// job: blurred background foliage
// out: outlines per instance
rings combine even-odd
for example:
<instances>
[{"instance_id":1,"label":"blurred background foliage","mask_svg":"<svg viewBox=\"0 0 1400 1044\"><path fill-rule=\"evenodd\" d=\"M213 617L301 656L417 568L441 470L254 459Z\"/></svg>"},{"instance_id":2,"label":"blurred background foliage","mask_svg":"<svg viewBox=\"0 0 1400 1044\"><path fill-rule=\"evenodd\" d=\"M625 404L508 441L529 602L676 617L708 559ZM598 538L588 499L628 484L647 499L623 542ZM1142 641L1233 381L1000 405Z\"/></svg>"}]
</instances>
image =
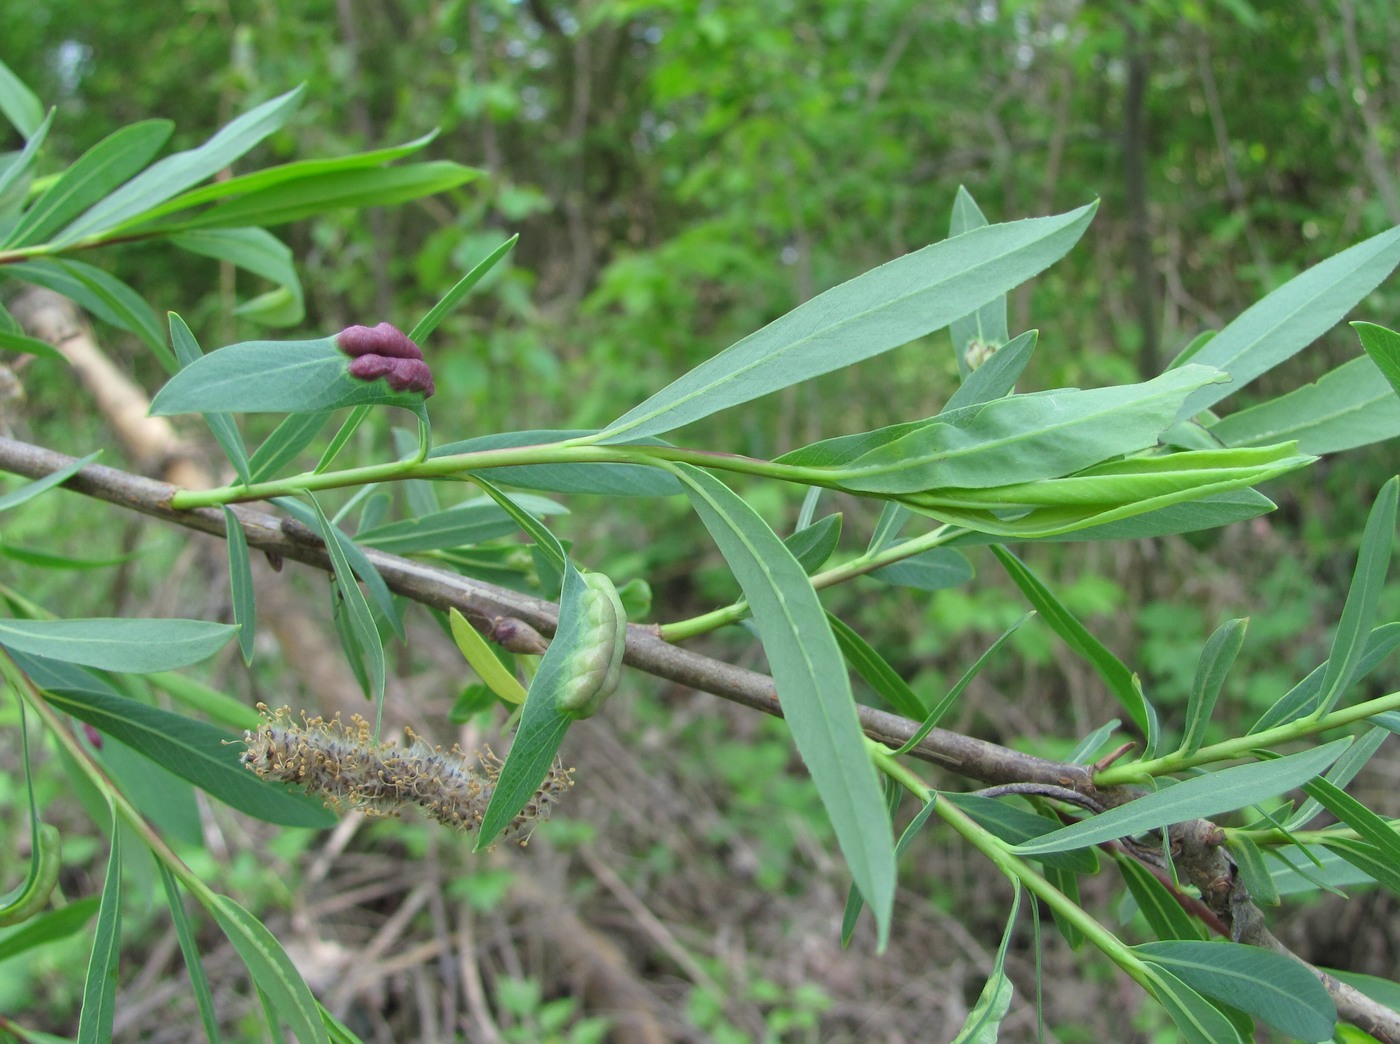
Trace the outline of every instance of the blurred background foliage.
<instances>
[{"instance_id":1,"label":"blurred background foliage","mask_svg":"<svg viewBox=\"0 0 1400 1044\"><path fill-rule=\"evenodd\" d=\"M478 166L488 176L451 194L380 212L336 214L279 230L299 259L312 335L386 318L405 328L506 235L522 233L514 254L432 337L439 440L520 428L597 426L757 326L860 271L945 236L953 193L965 184L993 222L1062 211L1101 197L1100 214L1075 252L1011 298L1011 332L1039 327L1040 347L1022 388L1140 380L1299 270L1400 220L1400 23L1391 0L761 0L477 0L119 3L114 0L33 0L0 6L3 59L60 113L47 147L55 171L117 126L157 114L178 122L171 149L193 146L235 114L304 80L311 91L295 119L248 160L264 164L398 144L440 127L426 154ZM833 948L842 884L814 795L802 787L780 728L634 678L631 709L611 715L605 753L576 751L584 797L541 846L558 857L540 873L625 920L624 891L660 910L672 943L694 956L680 977L645 932L617 930L671 1017L676 1035L786 1038L945 1039L996 935L1002 890L931 836L906 886L904 926L886 963ZM1200 644L1226 618L1252 616L1248 640L1216 718L1250 720L1325 655L1367 506L1396 463L1391 445L1328 460L1269 489L1281 511L1225 531L1126 545L1056 545L1023 552L1135 670L1168 716L1185 701ZM956 386L956 362L944 333L687 430L687 443L768 456L827 435L933 414ZM828 597L925 694L938 695L1023 607L986 558L972 587L933 594L861 581ZM1114 715L1095 678L1044 630L1029 625L945 725L1055 755ZM653 620L676 619L733 596L733 586L682 504L654 503L643 514L581 500L563 527L584 559L653 584ZM106 587L13 567L30 589L75 613L95 599L156 606L175 541L139 525L60 501L17 518L38 538L104 555L157 546ZM188 321L208 348L255 332L232 315L234 275L213 262L140 245L91 257ZM77 455L103 443L102 428L55 365L27 370L22 434ZM568 977L531 960L502 963L495 1009L506 1029L553 1018L558 1039L594 1039L583 1008L547 1009ZM1104 1001L1116 987L1087 976L1048 1002L1063 1039L1123 1039ZM1271 394L1310 380L1360 351L1344 326L1263 381ZM1282 928L1312 953L1341 929L1325 907L1290 911ZM741 487L782 533L796 518L799 493ZM1389 975L1400 955L1384 931L1353 951L1357 970ZM133 340L106 330L108 349L154 388L160 371ZM426 843L416 825L375 828L375 855ZM1396 326L1400 286L1391 280L1357 317ZM849 541L863 543L874 518L864 506L839 501ZM226 668L218 683L249 696L276 689L274 666L250 683ZM588 859L615 866L625 886L598 898ZM1400 770L1392 757L1358 785L1394 790ZM753 663L752 647L738 630L714 646ZM366 428L358 442L366 456L386 453L387 433ZM968 930L935 944L953 910ZM423 668L403 653L402 676Z\"/></svg>"}]
</instances>

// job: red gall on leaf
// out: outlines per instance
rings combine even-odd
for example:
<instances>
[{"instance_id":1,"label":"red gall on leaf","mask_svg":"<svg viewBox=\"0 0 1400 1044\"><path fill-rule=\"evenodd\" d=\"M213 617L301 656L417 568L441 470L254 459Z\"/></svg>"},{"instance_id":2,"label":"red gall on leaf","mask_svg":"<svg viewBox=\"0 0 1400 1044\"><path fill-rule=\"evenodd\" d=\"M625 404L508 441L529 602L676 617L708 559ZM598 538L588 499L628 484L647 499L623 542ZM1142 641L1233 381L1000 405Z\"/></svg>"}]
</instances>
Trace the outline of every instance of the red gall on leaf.
<instances>
[{"instance_id":1,"label":"red gall on leaf","mask_svg":"<svg viewBox=\"0 0 1400 1044\"><path fill-rule=\"evenodd\" d=\"M431 371L417 345L397 328L385 321L374 327L351 326L335 336L337 347L352 358L348 373L359 379L369 381L384 377L393 390L401 392L422 392L425 398L435 394L435 384Z\"/></svg>"}]
</instances>

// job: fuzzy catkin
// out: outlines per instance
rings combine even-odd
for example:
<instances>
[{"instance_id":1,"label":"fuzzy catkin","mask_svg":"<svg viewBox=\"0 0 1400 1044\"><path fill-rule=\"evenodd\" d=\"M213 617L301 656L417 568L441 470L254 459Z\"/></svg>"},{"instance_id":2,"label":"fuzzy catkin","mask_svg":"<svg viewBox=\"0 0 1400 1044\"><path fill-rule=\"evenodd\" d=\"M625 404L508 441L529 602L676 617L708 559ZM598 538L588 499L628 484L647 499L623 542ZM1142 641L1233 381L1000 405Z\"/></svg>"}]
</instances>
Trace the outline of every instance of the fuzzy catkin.
<instances>
[{"instance_id":1,"label":"fuzzy catkin","mask_svg":"<svg viewBox=\"0 0 1400 1044\"><path fill-rule=\"evenodd\" d=\"M448 750L432 746L407 729L407 744L401 748L395 740L375 744L368 721L356 714L346 723L339 718L305 717L298 723L287 706L274 712L259 703L262 723L244 735L245 750L240 759L261 778L299 785L337 809L354 808L372 816L393 816L411 803L438 821L461 830L475 830L480 826L503 764L489 748L478 756L475 768L456 744ZM552 803L573 784L572 771L556 761L545 780L501 836L525 844L536 822L548 818Z\"/></svg>"}]
</instances>

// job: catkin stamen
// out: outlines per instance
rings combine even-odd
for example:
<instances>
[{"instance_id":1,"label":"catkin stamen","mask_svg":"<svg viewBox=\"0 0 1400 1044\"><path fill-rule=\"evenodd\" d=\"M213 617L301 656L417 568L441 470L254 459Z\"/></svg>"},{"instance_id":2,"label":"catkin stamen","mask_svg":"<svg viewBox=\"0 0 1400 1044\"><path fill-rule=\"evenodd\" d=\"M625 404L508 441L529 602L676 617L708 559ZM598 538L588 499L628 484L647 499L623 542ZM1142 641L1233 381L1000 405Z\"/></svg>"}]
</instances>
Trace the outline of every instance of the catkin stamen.
<instances>
[{"instance_id":1,"label":"catkin stamen","mask_svg":"<svg viewBox=\"0 0 1400 1044\"><path fill-rule=\"evenodd\" d=\"M479 768L473 768L458 745L448 750L432 746L408 729L405 748L393 740L375 744L368 721L356 714L346 723L337 715L329 720L302 714L299 724L287 706L274 711L259 703L263 722L244 736L246 748L240 759L261 778L299 785L336 809L353 808L371 816L394 816L411 803L439 822L459 829L474 830L480 826L503 764L489 748L478 756ZM525 845L536 822L548 818L552 803L573 784L572 771L556 761L545 780L501 836Z\"/></svg>"}]
</instances>

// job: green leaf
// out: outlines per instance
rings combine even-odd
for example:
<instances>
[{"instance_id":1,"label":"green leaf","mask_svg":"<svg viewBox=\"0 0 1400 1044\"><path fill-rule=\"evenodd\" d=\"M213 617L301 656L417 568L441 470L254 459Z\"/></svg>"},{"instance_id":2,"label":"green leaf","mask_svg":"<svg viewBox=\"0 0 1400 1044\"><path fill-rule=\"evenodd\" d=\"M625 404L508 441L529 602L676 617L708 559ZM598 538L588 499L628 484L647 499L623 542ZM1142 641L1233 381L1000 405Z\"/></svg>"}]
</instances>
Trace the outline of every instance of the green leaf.
<instances>
[{"instance_id":1,"label":"green leaf","mask_svg":"<svg viewBox=\"0 0 1400 1044\"><path fill-rule=\"evenodd\" d=\"M28 209L23 218L4 242L4 247L21 247L39 243L84 209L95 203L146 166L169 138L175 124L167 120L144 120L119 129L88 150L61 175Z\"/></svg>"},{"instance_id":2,"label":"green leaf","mask_svg":"<svg viewBox=\"0 0 1400 1044\"><path fill-rule=\"evenodd\" d=\"M1335 787L1344 787L1349 784L1378 750L1388 736L1384 728L1373 727L1355 741L1347 751L1322 778ZM1283 823L1282 830L1293 831L1306 825L1321 811L1322 805L1315 799L1311 798L1305 802Z\"/></svg>"},{"instance_id":3,"label":"green leaf","mask_svg":"<svg viewBox=\"0 0 1400 1044\"><path fill-rule=\"evenodd\" d=\"M929 422L831 471L830 478L845 488L866 492L893 494L940 491L945 487L982 490L1057 478L1085 470L1114 457L1151 448L1172 419L1178 404L1190 390L1216 379L1217 372L1189 365L1140 384L1088 390L1069 389L1003 398ZM802 449L777 459L786 464L801 463Z\"/></svg>"},{"instance_id":4,"label":"green leaf","mask_svg":"<svg viewBox=\"0 0 1400 1044\"><path fill-rule=\"evenodd\" d=\"M834 513L796 530L783 540L786 547L806 572L810 574L823 565L834 551L839 541L842 525L842 514Z\"/></svg>"},{"instance_id":5,"label":"green leaf","mask_svg":"<svg viewBox=\"0 0 1400 1044\"><path fill-rule=\"evenodd\" d=\"M1328 837L1323 839L1322 844L1358 870L1370 880L1380 884L1396 896L1400 896L1400 867L1395 864L1392 857L1370 842L1340 837Z\"/></svg>"},{"instance_id":6,"label":"green leaf","mask_svg":"<svg viewBox=\"0 0 1400 1044\"><path fill-rule=\"evenodd\" d=\"M1112 541L1134 540L1218 528L1272 511L1277 506L1261 493L1249 488L1210 495L1199 500L1181 502L1115 521L1075 529L1052 535L1032 538L1039 542ZM956 538L957 547L1002 542L1007 538L1003 535L970 531Z\"/></svg>"},{"instance_id":7,"label":"green leaf","mask_svg":"<svg viewBox=\"0 0 1400 1044\"><path fill-rule=\"evenodd\" d=\"M489 498L477 498L429 515L393 522L357 534L356 539L359 543L392 553L403 555L424 551L469 546L515 532L518 526L512 517ZM519 507L537 517L568 514L568 508L542 497L516 494L511 498Z\"/></svg>"},{"instance_id":8,"label":"green leaf","mask_svg":"<svg viewBox=\"0 0 1400 1044\"><path fill-rule=\"evenodd\" d=\"M1148 963L1147 968L1153 983L1153 994L1170 1016L1187 1044L1245 1044L1245 1039L1232 1021L1221 1011L1180 979L1164 968Z\"/></svg>"},{"instance_id":9,"label":"green leaf","mask_svg":"<svg viewBox=\"0 0 1400 1044\"><path fill-rule=\"evenodd\" d=\"M78 1044L95 1044L112 1041L121 935L121 821L114 806L109 832L110 847L94 940L86 975L77 1038Z\"/></svg>"},{"instance_id":10,"label":"green leaf","mask_svg":"<svg viewBox=\"0 0 1400 1044\"><path fill-rule=\"evenodd\" d=\"M208 908L248 969L254 983L279 1017L289 1025L300 1044L330 1044L313 995L276 938L260 921L230 898L216 895Z\"/></svg>"},{"instance_id":11,"label":"green leaf","mask_svg":"<svg viewBox=\"0 0 1400 1044\"><path fill-rule=\"evenodd\" d=\"M1337 1010L1325 988L1308 967L1295 958L1253 946L1230 942L1162 941L1133 946L1133 951L1159 968L1168 969L1199 992L1241 1010L1270 1025L1287 1036L1305 1041L1327 1040L1334 1034Z\"/></svg>"},{"instance_id":12,"label":"green leaf","mask_svg":"<svg viewBox=\"0 0 1400 1044\"><path fill-rule=\"evenodd\" d=\"M455 284L412 329L408 335L411 341L421 344L427 340L450 310L472 290L480 281L512 249L519 239L518 233L504 242L478 263Z\"/></svg>"},{"instance_id":13,"label":"green leaf","mask_svg":"<svg viewBox=\"0 0 1400 1044\"><path fill-rule=\"evenodd\" d=\"M954 1040L954 1044L996 1044L1001 1024L1009 1009L1013 994L1013 987L1005 972L1005 960L1018 914L1022 892L1020 881L1013 878L1015 889L1013 901L1001 942L989 976L977 1001Z\"/></svg>"},{"instance_id":14,"label":"green leaf","mask_svg":"<svg viewBox=\"0 0 1400 1044\"><path fill-rule=\"evenodd\" d=\"M472 474L471 479L498 504L535 543L545 558L561 575L567 573L569 566L567 555L556 537L534 516L480 475Z\"/></svg>"},{"instance_id":15,"label":"green leaf","mask_svg":"<svg viewBox=\"0 0 1400 1044\"><path fill-rule=\"evenodd\" d=\"M890 929L895 875L893 841L874 769L869 759L843 659L822 607L802 568L752 508L715 478L696 468L678 464L678 471L693 505L735 575L749 604L793 738L812 776L859 890L872 907L882 947Z\"/></svg>"},{"instance_id":16,"label":"green leaf","mask_svg":"<svg viewBox=\"0 0 1400 1044\"><path fill-rule=\"evenodd\" d=\"M0 961L8 960L39 946L65 938L83 929L97 911L100 900L95 896L88 896L69 903L65 906L47 911L27 921L21 926L7 933L0 943Z\"/></svg>"},{"instance_id":17,"label":"green leaf","mask_svg":"<svg viewBox=\"0 0 1400 1044\"><path fill-rule=\"evenodd\" d=\"M827 619L842 654L851 667L897 712L912 720L924 720L929 710L892 666L857 633L837 617L827 613Z\"/></svg>"},{"instance_id":18,"label":"green leaf","mask_svg":"<svg viewBox=\"0 0 1400 1044\"><path fill-rule=\"evenodd\" d=\"M1337 818L1357 833L1360 838L1374 845L1381 858L1394 867L1400 876L1400 835L1394 825L1371 810L1333 783L1325 779L1316 779L1302 788Z\"/></svg>"},{"instance_id":19,"label":"green leaf","mask_svg":"<svg viewBox=\"0 0 1400 1044\"><path fill-rule=\"evenodd\" d=\"M1400 334L1387 328L1366 322L1354 322L1350 324L1356 331L1365 351L1396 395L1400 395Z\"/></svg>"},{"instance_id":20,"label":"green leaf","mask_svg":"<svg viewBox=\"0 0 1400 1044\"><path fill-rule=\"evenodd\" d=\"M386 676L386 665L383 645L366 600L359 587L353 570L342 546L340 531L328 521L315 497L309 497L312 509L331 562L336 582L336 591L348 616L354 647L346 650L353 660L363 656L367 662L368 690L366 694L374 702L376 709L376 735L385 692Z\"/></svg>"},{"instance_id":21,"label":"green leaf","mask_svg":"<svg viewBox=\"0 0 1400 1044\"><path fill-rule=\"evenodd\" d=\"M251 192L188 217L170 216L151 226L140 226L141 231L189 230L215 228L264 227L296 221L336 209L394 205L454 189L481 176L477 170L449 161L432 161L403 166L333 171L309 176Z\"/></svg>"},{"instance_id":22,"label":"green leaf","mask_svg":"<svg viewBox=\"0 0 1400 1044\"><path fill-rule=\"evenodd\" d=\"M8 218L12 212L20 206L28 193L30 182L40 150L52 123L54 112L50 111L26 143L22 151L6 165L0 168L0 214Z\"/></svg>"},{"instance_id":23,"label":"green leaf","mask_svg":"<svg viewBox=\"0 0 1400 1044\"><path fill-rule=\"evenodd\" d=\"M151 415L161 416L185 413L231 412L250 413L266 412L315 413L361 404L393 405L416 411L424 403L421 392L393 392L383 378L368 382L349 375L350 358L338 348L334 337L300 341L246 341L210 352L174 375L152 400Z\"/></svg>"},{"instance_id":24,"label":"green leaf","mask_svg":"<svg viewBox=\"0 0 1400 1044\"><path fill-rule=\"evenodd\" d=\"M1135 675L1082 625L1037 576L1017 557L1005 548L994 545L991 550L1011 578L1021 590L1031 604L1066 644L1094 668L1138 728L1153 742L1157 729L1155 713L1145 699Z\"/></svg>"},{"instance_id":25,"label":"green leaf","mask_svg":"<svg viewBox=\"0 0 1400 1044\"><path fill-rule=\"evenodd\" d=\"M1244 834L1232 834L1227 837L1228 848L1235 861L1241 880L1252 899L1258 904L1268 906L1279 906L1280 895L1263 857L1263 852L1251 838Z\"/></svg>"},{"instance_id":26,"label":"green leaf","mask_svg":"<svg viewBox=\"0 0 1400 1044\"><path fill-rule=\"evenodd\" d=\"M1194 356L1192 362L1218 368L1230 374L1231 384L1207 386L1192 394L1178 414L1179 420L1189 418L1236 392L1258 376L1286 360L1343 319L1346 313L1385 279L1400 260L1400 227L1395 227L1335 255L1280 286L1231 322Z\"/></svg>"},{"instance_id":27,"label":"green leaf","mask_svg":"<svg viewBox=\"0 0 1400 1044\"><path fill-rule=\"evenodd\" d=\"M40 101L4 62L0 60L0 112L26 140L34 136L44 119L44 110Z\"/></svg>"},{"instance_id":28,"label":"green leaf","mask_svg":"<svg viewBox=\"0 0 1400 1044\"><path fill-rule=\"evenodd\" d=\"M314 440L331 416L330 411L305 414L294 414L284 419L272 433L253 453L249 463L251 480L257 482L273 476L284 466L293 461L302 450Z\"/></svg>"},{"instance_id":29,"label":"green leaf","mask_svg":"<svg viewBox=\"0 0 1400 1044\"><path fill-rule=\"evenodd\" d=\"M1247 734L1255 734L1306 715L1317 707L1325 671L1330 660L1316 668L1275 703L1250 729ZM1374 628L1368 637L1353 678L1353 684L1363 679L1391 654L1400 643L1400 623L1392 622Z\"/></svg>"},{"instance_id":30,"label":"green leaf","mask_svg":"<svg viewBox=\"0 0 1400 1044\"><path fill-rule=\"evenodd\" d=\"M1065 760L1072 764L1088 764L1095 754L1121 725L1121 719L1115 718L1094 730L1082 739Z\"/></svg>"},{"instance_id":31,"label":"green leaf","mask_svg":"<svg viewBox=\"0 0 1400 1044\"><path fill-rule=\"evenodd\" d=\"M157 865L167 900L167 904L180 946L207 1040L213 1044L218 1044L222 1039L209 985L203 967L194 933L191 929L177 881L167 865L157 859Z\"/></svg>"},{"instance_id":32,"label":"green leaf","mask_svg":"<svg viewBox=\"0 0 1400 1044\"><path fill-rule=\"evenodd\" d=\"M1203 743L1213 710L1226 677L1244 641L1248 623L1246 618L1229 620L1216 630L1207 642L1199 658L1186 713L1185 733L1179 752L1184 755L1194 754Z\"/></svg>"},{"instance_id":33,"label":"green leaf","mask_svg":"<svg viewBox=\"0 0 1400 1044\"><path fill-rule=\"evenodd\" d=\"M974 794L943 792L940 797L962 810L979 825L1000 839L1010 844L1017 844L1045 835L1061 826L1057 821L1024 809L1007 801ZM1098 870L1098 860L1093 848L1047 854L1039 859L1044 865L1056 867L1072 874L1092 874Z\"/></svg>"},{"instance_id":34,"label":"green leaf","mask_svg":"<svg viewBox=\"0 0 1400 1044\"><path fill-rule=\"evenodd\" d=\"M1248 446L1297 441L1302 452L1321 455L1367 445L1400 435L1400 401L1372 361L1362 356L1334 369L1315 382L1268 401L1234 413L1210 426L1208 432L1227 446Z\"/></svg>"},{"instance_id":35,"label":"green leaf","mask_svg":"<svg viewBox=\"0 0 1400 1044\"><path fill-rule=\"evenodd\" d=\"M658 467L621 463L579 463L575 464L537 464L483 469L483 473L494 483L561 493L602 495L612 497L646 497L674 495L682 491L674 475ZM429 459L496 449L547 444L595 434L587 430L539 430L492 434L435 447L429 454ZM658 440L633 440L641 444L658 444Z\"/></svg>"},{"instance_id":36,"label":"green leaf","mask_svg":"<svg viewBox=\"0 0 1400 1044\"><path fill-rule=\"evenodd\" d=\"M41 479L30 482L0 497L0 512L16 507L65 482L85 466L91 463L100 455L99 451L81 458Z\"/></svg>"},{"instance_id":37,"label":"green leaf","mask_svg":"<svg viewBox=\"0 0 1400 1044\"><path fill-rule=\"evenodd\" d=\"M244 484L251 483L250 468L245 446L232 417L225 413L206 413L204 417L212 433ZM189 366L202 357L203 352L193 334L180 316L171 311L168 315L172 348L181 367Z\"/></svg>"},{"instance_id":38,"label":"green leaf","mask_svg":"<svg viewBox=\"0 0 1400 1044\"><path fill-rule=\"evenodd\" d=\"M239 630L239 644L245 665L251 665L253 656L256 633L256 609L249 551L246 537L239 519L228 506L223 506L226 529L233 615Z\"/></svg>"},{"instance_id":39,"label":"green leaf","mask_svg":"<svg viewBox=\"0 0 1400 1044\"><path fill-rule=\"evenodd\" d=\"M934 810L937 798L937 795L926 801L901 833L895 848L896 861L903 856ZM864 906L864 898L853 883L848 892L847 902L843 917L841 944L844 949L849 945L860 913ZM898 790L896 787L891 810L891 816L898 804Z\"/></svg>"},{"instance_id":40,"label":"green leaf","mask_svg":"<svg viewBox=\"0 0 1400 1044\"><path fill-rule=\"evenodd\" d=\"M1276 797L1315 778L1336 760L1352 741L1348 737L1282 758L1223 769L1179 782L1038 839L1017 846L1012 850L1021 856L1069 850L1141 833L1190 819L1207 818Z\"/></svg>"},{"instance_id":41,"label":"green leaf","mask_svg":"<svg viewBox=\"0 0 1400 1044\"><path fill-rule=\"evenodd\" d=\"M1001 347L977 369L965 377L962 383L945 404L942 413L951 413L962 408L996 400L1013 393L1015 384L1029 362L1037 342L1038 331L1030 329Z\"/></svg>"},{"instance_id":42,"label":"green leaf","mask_svg":"<svg viewBox=\"0 0 1400 1044\"><path fill-rule=\"evenodd\" d=\"M1396 530L1397 500L1400 495L1400 477L1393 477L1382 487L1368 517L1354 573L1322 679L1315 715L1320 716L1330 712L1356 676L1376 614L1379 596L1385 580Z\"/></svg>"},{"instance_id":43,"label":"green leaf","mask_svg":"<svg viewBox=\"0 0 1400 1044\"><path fill-rule=\"evenodd\" d=\"M936 591L963 585L973 580L974 572L971 562L960 551L940 546L872 571L869 575L886 583L928 591Z\"/></svg>"},{"instance_id":44,"label":"green leaf","mask_svg":"<svg viewBox=\"0 0 1400 1044\"><path fill-rule=\"evenodd\" d=\"M177 776L192 783L231 807L267 822L290 826L323 828L335 824L336 817L315 800L267 783L247 771L240 759L242 745L237 734L120 695L103 684L101 689L55 672L46 672L43 664L17 659L52 705L110 735Z\"/></svg>"},{"instance_id":45,"label":"green leaf","mask_svg":"<svg viewBox=\"0 0 1400 1044\"><path fill-rule=\"evenodd\" d=\"M89 236L101 235L140 218L157 206L189 187L221 171L287 122L298 104L305 89L304 85L263 104L235 119L198 148L174 154L154 164L114 193L107 196L75 220L54 239L55 245L65 245Z\"/></svg>"},{"instance_id":46,"label":"green leaf","mask_svg":"<svg viewBox=\"0 0 1400 1044\"><path fill-rule=\"evenodd\" d=\"M1199 921L1189 915L1166 885L1146 867L1125 853L1117 853L1115 859L1129 891L1152 931L1161 939L1205 940L1205 932Z\"/></svg>"},{"instance_id":47,"label":"green leaf","mask_svg":"<svg viewBox=\"0 0 1400 1044\"><path fill-rule=\"evenodd\" d=\"M405 637L403 621L393 596L382 576L361 547L337 526L331 525L332 530L341 552L360 581L364 583L371 602L400 639ZM296 499L288 497L276 497L270 501L312 529L320 527L317 513Z\"/></svg>"},{"instance_id":48,"label":"green leaf","mask_svg":"<svg viewBox=\"0 0 1400 1044\"><path fill-rule=\"evenodd\" d=\"M70 298L101 320L138 336L168 367L175 361L165 343L165 331L146 301L129 286L100 269L86 263L65 259L41 259L6 266L6 274L54 291Z\"/></svg>"},{"instance_id":49,"label":"green leaf","mask_svg":"<svg viewBox=\"0 0 1400 1044\"><path fill-rule=\"evenodd\" d=\"M108 670L146 673L183 667L206 659L225 645L236 628L229 625L182 619L91 618L66 620L34 620L0 619L0 644L14 651Z\"/></svg>"},{"instance_id":50,"label":"green leaf","mask_svg":"<svg viewBox=\"0 0 1400 1044\"><path fill-rule=\"evenodd\" d=\"M502 699L515 704L522 704L527 692L490 648L480 634L466 620L456 607L452 607L449 612L450 626L454 641L468 663L491 691Z\"/></svg>"},{"instance_id":51,"label":"green leaf","mask_svg":"<svg viewBox=\"0 0 1400 1044\"><path fill-rule=\"evenodd\" d=\"M290 249L270 233L260 227L183 232L170 237L171 244L183 250L227 262L277 284L276 288L235 306L234 313L252 321L272 326L291 326L301 322L305 313L303 292Z\"/></svg>"},{"instance_id":52,"label":"green leaf","mask_svg":"<svg viewBox=\"0 0 1400 1044\"><path fill-rule=\"evenodd\" d=\"M261 169L189 190L142 214L141 221L151 222L166 215L207 203L234 198L273 187L333 172L379 166L421 150L437 136L436 130L405 144L338 157L303 160Z\"/></svg>"},{"instance_id":53,"label":"green leaf","mask_svg":"<svg viewBox=\"0 0 1400 1044\"><path fill-rule=\"evenodd\" d=\"M559 711L556 700L575 674L576 654L585 649L591 631L583 601L586 584L577 569L565 559L558 628L526 693L520 723L483 818L475 850L487 848L506 829L535 793L548 774L568 728L575 719Z\"/></svg>"},{"instance_id":54,"label":"green leaf","mask_svg":"<svg viewBox=\"0 0 1400 1044\"><path fill-rule=\"evenodd\" d=\"M1062 215L989 226L927 247L879 267L822 294L708 360L614 422L606 431L606 442L660 434L719 411L874 356L947 325L1042 271L1072 248L1092 218L1096 203Z\"/></svg>"}]
</instances>

